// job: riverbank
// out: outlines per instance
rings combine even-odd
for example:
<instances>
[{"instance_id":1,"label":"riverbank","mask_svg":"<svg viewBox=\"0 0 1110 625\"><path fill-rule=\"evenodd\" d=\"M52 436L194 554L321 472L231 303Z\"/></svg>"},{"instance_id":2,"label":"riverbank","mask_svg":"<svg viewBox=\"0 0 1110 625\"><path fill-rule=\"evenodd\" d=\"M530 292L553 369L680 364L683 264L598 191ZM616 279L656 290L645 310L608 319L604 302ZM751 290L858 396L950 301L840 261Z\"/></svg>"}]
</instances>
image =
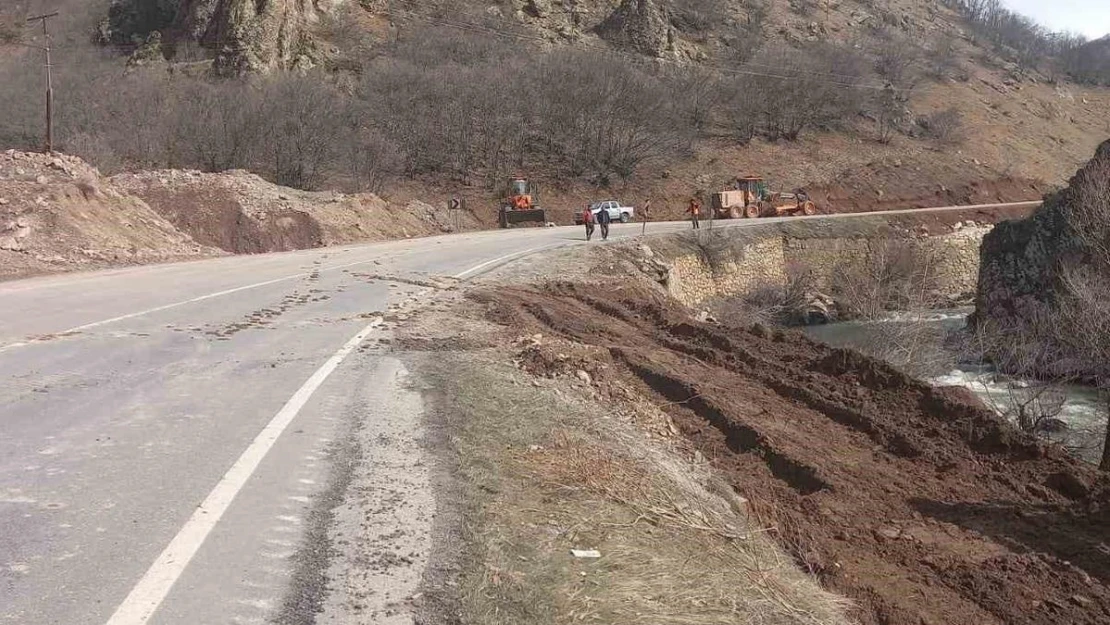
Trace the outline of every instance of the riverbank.
<instances>
[{"instance_id":1,"label":"riverbank","mask_svg":"<svg viewBox=\"0 0 1110 625\"><path fill-rule=\"evenodd\" d=\"M454 479L442 487L458 514L449 534L457 558L439 563L440 580L425 593L429 604L477 623L549 623L584 618L603 621L805 623L1101 623L1110 612L1110 576L1092 546L1106 542L1107 479L1057 447L1018 431L964 391L932 388L875 359L823 345L798 334L680 304L672 295L672 242L650 237L639 242L539 253L496 270L402 325L391 347L415 363L434 402Z\"/></svg>"}]
</instances>

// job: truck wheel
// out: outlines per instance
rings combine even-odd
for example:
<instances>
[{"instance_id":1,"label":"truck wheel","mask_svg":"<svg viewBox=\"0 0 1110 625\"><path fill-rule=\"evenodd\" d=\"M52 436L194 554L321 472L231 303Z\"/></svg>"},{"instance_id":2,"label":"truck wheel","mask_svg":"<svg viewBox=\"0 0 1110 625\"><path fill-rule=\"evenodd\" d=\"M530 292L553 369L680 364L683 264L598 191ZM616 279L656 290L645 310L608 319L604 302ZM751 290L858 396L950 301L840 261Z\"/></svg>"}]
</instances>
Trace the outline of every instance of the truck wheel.
<instances>
[{"instance_id":1,"label":"truck wheel","mask_svg":"<svg viewBox=\"0 0 1110 625\"><path fill-rule=\"evenodd\" d=\"M622 223L628 223L630 220L630 216L627 212L623 212L620 214L619 221Z\"/></svg>"}]
</instances>

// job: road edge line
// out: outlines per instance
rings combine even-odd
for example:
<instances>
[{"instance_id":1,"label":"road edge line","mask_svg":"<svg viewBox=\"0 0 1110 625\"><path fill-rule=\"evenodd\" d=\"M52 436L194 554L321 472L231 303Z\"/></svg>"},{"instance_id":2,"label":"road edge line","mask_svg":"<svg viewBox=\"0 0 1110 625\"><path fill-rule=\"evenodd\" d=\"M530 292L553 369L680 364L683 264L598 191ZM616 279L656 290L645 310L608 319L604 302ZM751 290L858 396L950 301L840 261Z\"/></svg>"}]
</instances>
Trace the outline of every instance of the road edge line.
<instances>
[{"instance_id":1,"label":"road edge line","mask_svg":"<svg viewBox=\"0 0 1110 625\"><path fill-rule=\"evenodd\" d=\"M141 578L107 621L105 625L145 625L154 615L192 559L270 450L315 392L338 366L360 345L371 332L384 322L379 316L351 338L308 378L255 438L223 476Z\"/></svg>"}]
</instances>

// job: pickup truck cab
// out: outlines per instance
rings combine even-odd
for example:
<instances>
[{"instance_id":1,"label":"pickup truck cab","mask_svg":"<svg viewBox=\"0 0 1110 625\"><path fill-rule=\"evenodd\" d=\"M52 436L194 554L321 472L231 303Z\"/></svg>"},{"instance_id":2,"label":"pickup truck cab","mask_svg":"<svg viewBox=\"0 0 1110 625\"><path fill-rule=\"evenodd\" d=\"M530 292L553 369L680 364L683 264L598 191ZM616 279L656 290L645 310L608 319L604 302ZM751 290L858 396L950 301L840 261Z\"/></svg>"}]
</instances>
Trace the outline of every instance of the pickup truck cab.
<instances>
[{"instance_id":1,"label":"pickup truck cab","mask_svg":"<svg viewBox=\"0 0 1110 625\"><path fill-rule=\"evenodd\" d=\"M603 210L607 211L612 221L617 222L626 223L632 220L635 214L635 208L630 206L623 206L619 201L613 200L607 200L591 204L590 209L595 217ZM575 224L582 224L582 218L581 213L576 213L575 218Z\"/></svg>"}]
</instances>

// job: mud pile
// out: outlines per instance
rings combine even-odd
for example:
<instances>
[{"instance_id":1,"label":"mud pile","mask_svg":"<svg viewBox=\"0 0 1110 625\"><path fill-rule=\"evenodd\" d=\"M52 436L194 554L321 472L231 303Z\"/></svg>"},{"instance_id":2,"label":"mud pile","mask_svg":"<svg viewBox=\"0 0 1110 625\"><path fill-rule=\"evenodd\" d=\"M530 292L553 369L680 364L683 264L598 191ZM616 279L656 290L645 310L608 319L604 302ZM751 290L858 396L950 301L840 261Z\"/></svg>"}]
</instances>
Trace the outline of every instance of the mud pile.
<instances>
[{"instance_id":1,"label":"mud pile","mask_svg":"<svg viewBox=\"0 0 1110 625\"><path fill-rule=\"evenodd\" d=\"M416 201L403 205L390 204L374 194L347 194L335 192L309 192L276 185L246 171L211 173L187 170L159 170L116 175L111 182L142 199L179 229L200 242L233 253L254 253L295 250L364 241L384 240L443 233L453 230L455 216L444 206L437 207ZM460 226L464 229L477 229L478 223L468 211L459 211Z\"/></svg>"},{"instance_id":2,"label":"mud pile","mask_svg":"<svg viewBox=\"0 0 1110 625\"><path fill-rule=\"evenodd\" d=\"M0 154L0 279L64 271L195 258L215 255L219 251L201 245L177 229L143 202L101 177L97 170L78 158L59 154L40 154L8 150Z\"/></svg>"},{"instance_id":3,"label":"mud pile","mask_svg":"<svg viewBox=\"0 0 1110 625\"><path fill-rule=\"evenodd\" d=\"M507 288L473 295L488 307L493 318L527 332L553 333L590 347L597 360L589 369L603 397L620 402L638 392L665 410L688 441L749 500L758 519L827 587L855 600L862 623L894 625L947 624L1092 624L1110 622L1110 501L1106 479L1068 455L1015 430L960 390L931 388L886 365L851 351L829 348L797 334L696 322L660 295L641 289L558 284L541 289ZM538 374L562 372L564 357L533 348L521 361Z\"/></svg>"}]
</instances>

